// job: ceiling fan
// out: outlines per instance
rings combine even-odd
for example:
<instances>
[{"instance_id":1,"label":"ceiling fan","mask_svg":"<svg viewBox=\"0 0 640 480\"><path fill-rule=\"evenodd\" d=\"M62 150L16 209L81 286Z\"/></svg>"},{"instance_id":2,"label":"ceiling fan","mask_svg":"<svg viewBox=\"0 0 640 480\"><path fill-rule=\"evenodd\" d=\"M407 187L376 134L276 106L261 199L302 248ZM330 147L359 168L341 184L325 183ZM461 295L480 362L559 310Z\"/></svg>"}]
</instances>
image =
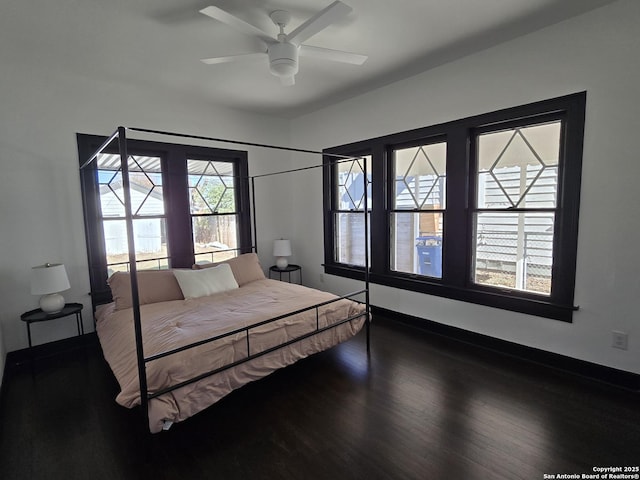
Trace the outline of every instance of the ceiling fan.
<instances>
[{"instance_id":1,"label":"ceiling fan","mask_svg":"<svg viewBox=\"0 0 640 480\"><path fill-rule=\"evenodd\" d=\"M290 13L283 10L275 10L269 15L274 24L279 27L279 34L274 38L260 29L215 6L208 6L199 12L226 24L246 34L257 37L264 45L265 49L261 52L203 59L201 61L207 64L214 64L230 62L241 60L251 60L268 56L270 70L272 74L280 78L282 84L289 86L295 84L295 75L299 70L298 57L305 56L357 65L361 65L369 57L365 55L306 45L303 42L351 12L352 8L340 1L336 1L312 17L288 34L283 31L291 19Z\"/></svg>"}]
</instances>

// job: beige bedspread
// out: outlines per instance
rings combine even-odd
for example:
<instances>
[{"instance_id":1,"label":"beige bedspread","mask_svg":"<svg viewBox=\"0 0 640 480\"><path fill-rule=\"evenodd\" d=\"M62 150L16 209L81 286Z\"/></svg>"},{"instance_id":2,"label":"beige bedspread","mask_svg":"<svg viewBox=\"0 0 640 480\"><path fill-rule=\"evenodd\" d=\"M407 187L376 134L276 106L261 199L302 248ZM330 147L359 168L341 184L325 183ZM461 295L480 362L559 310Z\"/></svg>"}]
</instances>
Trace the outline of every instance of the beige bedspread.
<instances>
[{"instance_id":1,"label":"beige bedspread","mask_svg":"<svg viewBox=\"0 0 640 480\"><path fill-rule=\"evenodd\" d=\"M140 307L145 357L186 345L335 298L332 294L289 283L266 279L249 283L238 289L201 298L148 304ZM363 314L356 319L219 373L173 391L151 400L149 404L150 430L155 433L161 430L166 421L179 422L206 408L235 389L309 355L326 349L350 338L362 328L365 318ZM97 331L105 357L118 380L121 390L116 399L119 404L129 408L140 404L140 397L132 309L115 310L112 304L97 311ZM240 333L226 338L147 363L148 391L152 393L248 356L246 334ZM249 334L250 351L252 355L316 329L316 309L252 329ZM365 311L364 305L343 299L319 308L319 328Z\"/></svg>"}]
</instances>

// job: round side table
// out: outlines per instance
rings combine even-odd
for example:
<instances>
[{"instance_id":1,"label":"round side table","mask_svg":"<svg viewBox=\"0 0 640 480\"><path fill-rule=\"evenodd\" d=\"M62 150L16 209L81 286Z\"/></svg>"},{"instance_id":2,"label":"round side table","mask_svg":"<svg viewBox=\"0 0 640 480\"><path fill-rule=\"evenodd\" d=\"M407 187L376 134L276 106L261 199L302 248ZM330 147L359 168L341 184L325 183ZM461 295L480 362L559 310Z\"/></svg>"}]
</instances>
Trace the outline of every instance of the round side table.
<instances>
[{"instance_id":1,"label":"round side table","mask_svg":"<svg viewBox=\"0 0 640 480\"><path fill-rule=\"evenodd\" d=\"M27 323L29 347L30 350L32 346L31 332L30 327L32 323L48 321L73 315L75 315L78 332L78 337L84 334L82 315L83 304L77 303L67 303L60 312L49 314L44 312L39 308L26 312L21 315L21 320Z\"/></svg>"},{"instance_id":2,"label":"round side table","mask_svg":"<svg viewBox=\"0 0 640 480\"><path fill-rule=\"evenodd\" d=\"M275 274L278 274L278 280L282 281L282 274L284 273L288 274L287 279L290 284L291 282L291 272L298 272L298 284L302 284L302 268L300 265L290 264L286 268L281 269L274 265L269 268L269 278L272 279Z\"/></svg>"}]
</instances>

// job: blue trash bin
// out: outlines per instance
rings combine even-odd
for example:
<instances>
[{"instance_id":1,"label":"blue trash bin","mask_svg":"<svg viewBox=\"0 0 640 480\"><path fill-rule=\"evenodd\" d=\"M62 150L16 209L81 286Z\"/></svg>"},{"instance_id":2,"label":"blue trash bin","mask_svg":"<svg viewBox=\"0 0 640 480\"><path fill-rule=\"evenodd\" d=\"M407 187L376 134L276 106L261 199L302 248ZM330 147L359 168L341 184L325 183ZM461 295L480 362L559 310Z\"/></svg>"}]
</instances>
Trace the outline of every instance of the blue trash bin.
<instances>
[{"instance_id":1,"label":"blue trash bin","mask_svg":"<svg viewBox=\"0 0 640 480\"><path fill-rule=\"evenodd\" d=\"M419 272L420 275L428 276L438 278L442 278L442 237L438 236L422 236L416 238L416 246L418 258Z\"/></svg>"}]
</instances>

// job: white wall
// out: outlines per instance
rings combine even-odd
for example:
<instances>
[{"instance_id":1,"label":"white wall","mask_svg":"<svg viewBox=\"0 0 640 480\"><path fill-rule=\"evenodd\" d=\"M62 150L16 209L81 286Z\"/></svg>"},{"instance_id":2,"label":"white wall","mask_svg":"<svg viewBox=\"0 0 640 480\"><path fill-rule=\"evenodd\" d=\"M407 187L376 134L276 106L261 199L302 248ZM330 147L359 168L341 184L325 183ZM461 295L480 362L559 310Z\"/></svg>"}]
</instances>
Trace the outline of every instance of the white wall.
<instances>
[{"instance_id":1,"label":"white wall","mask_svg":"<svg viewBox=\"0 0 640 480\"><path fill-rule=\"evenodd\" d=\"M26 327L20 320L20 313L37 307L38 299L30 294L29 277L30 267L47 262L63 262L66 266L72 288L64 294L68 301L85 303L84 317L85 329L91 331L93 327L90 306L88 273L75 132L109 135L118 125L135 126L267 143L289 144L288 121L214 108L195 98L181 97L172 91L155 90L151 85L141 88L102 82L28 64L28 52L19 53L20 46L16 44L15 64L3 62L0 80L0 96L3 100L0 121L0 238L2 260L0 264L0 317L6 351L13 351L27 346ZM265 266L273 261L270 251L273 239L286 234L290 227L286 221L291 209L287 191L274 189L266 190L266 183L258 188L260 248ZM249 149L249 167L251 175L290 166L291 157L280 152ZM34 345L76 335L73 318L33 325L32 330ZM180 142L163 136L159 141ZM247 148L213 144L226 148Z\"/></svg>"},{"instance_id":2,"label":"white wall","mask_svg":"<svg viewBox=\"0 0 640 480\"><path fill-rule=\"evenodd\" d=\"M433 124L585 90L588 92L575 304L581 306L571 324L376 285L372 286L372 304L510 341L633 372L640 373L640 321L637 305L640 290L639 261L636 245L640 244L640 217L637 193L640 174L637 139L639 129L640 83L640 29L640 1L622 0L613 4L391 85L298 119L292 127L292 137L301 147L318 149ZM354 290L359 284L332 276L321 277L323 256L321 174L315 172L298 185L296 193L295 241L304 262L306 283L339 291ZM629 332L629 351L611 349L611 330ZM318 226L313 230L308 229L309 224Z\"/></svg>"}]
</instances>

